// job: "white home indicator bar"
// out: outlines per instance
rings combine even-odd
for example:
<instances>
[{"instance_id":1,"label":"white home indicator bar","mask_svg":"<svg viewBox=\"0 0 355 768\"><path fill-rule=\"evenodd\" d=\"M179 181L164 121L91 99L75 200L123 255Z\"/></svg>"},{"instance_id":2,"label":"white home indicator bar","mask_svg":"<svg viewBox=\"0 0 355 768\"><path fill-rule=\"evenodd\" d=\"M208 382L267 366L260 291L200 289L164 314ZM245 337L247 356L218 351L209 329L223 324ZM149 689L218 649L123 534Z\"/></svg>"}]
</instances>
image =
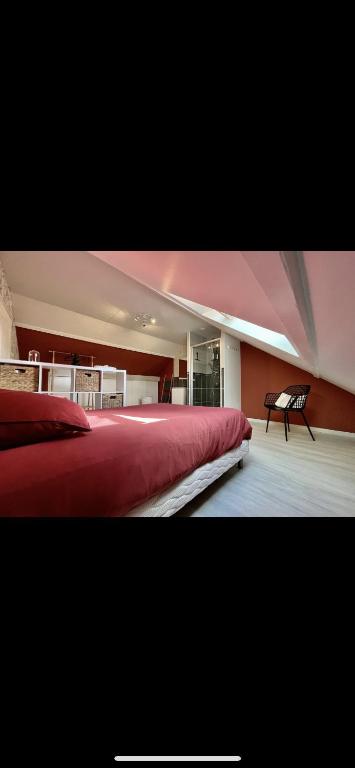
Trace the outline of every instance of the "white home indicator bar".
<instances>
[{"instance_id":1,"label":"white home indicator bar","mask_svg":"<svg viewBox=\"0 0 355 768\"><path fill-rule=\"evenodd\" d=\"M164 756L166 757L160 756L122 756L118 755L114 758L116 762L127 761L198 761L241 761L241 756Z\"/></svg>"}]
</instances>

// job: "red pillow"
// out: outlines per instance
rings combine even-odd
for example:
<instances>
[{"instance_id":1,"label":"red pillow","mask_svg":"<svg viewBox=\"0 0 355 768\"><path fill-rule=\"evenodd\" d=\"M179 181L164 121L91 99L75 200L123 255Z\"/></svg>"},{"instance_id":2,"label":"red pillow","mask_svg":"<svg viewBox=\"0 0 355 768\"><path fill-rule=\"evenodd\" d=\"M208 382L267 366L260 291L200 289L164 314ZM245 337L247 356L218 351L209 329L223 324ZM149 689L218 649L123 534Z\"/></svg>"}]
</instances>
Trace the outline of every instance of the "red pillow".
<instances>
[{"instance_id":1,"label":"red pillow","mask_svg":"<svg viewBox=\"0 0 355 768\"><path fill-rule=\"evenodd\" d=\"M18 446L57 438L63 436L69 436L77 432L83 432L92 431L84 411L79 405L65 398L40 394L0 389L0 450Z\"/></svg>"}]
</instances>

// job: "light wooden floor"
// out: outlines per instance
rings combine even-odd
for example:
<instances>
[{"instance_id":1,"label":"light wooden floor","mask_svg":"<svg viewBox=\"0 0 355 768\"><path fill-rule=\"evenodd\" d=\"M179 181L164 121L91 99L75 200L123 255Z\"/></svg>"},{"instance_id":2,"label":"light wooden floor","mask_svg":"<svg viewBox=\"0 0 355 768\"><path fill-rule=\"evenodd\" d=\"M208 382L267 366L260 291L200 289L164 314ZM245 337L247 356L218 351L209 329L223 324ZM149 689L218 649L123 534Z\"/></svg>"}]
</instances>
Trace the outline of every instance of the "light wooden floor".
<instances>
[{"instance_id":1,"label":"light wooden floor","mask_svg":"<svg viewBox=\"0 0 355 768\"><path fill-rule=\"evenodd\" d=\"M268 435L265 431L265 424L250 421L253 425L253 436L250 442L250 451L244 462L244 469L233 468L181 510L178 516L329 516L355 516L355 437L315 432L316 442L312 441L306 429L302 427L292 427L286 444L283 424L270 423Z\"/></svg>"}]
</instances>

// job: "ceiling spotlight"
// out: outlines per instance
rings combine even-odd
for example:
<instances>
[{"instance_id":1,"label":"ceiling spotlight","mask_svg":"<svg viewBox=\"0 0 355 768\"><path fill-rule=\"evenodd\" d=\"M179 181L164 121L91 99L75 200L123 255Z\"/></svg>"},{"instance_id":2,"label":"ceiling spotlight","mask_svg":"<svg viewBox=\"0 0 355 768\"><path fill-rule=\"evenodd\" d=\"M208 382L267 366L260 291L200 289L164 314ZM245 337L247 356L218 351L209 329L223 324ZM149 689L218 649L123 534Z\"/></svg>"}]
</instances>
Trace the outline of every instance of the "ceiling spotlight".
<instances>
[{"instance_id":1,"label":"ceiling spotlight","mask_svg":"<svg viewBox=\"0 0 355 768\"><path fill-rule=\"evenodd\" d=\"M156 319L151 316L150 314L144 313L140 313L134 316L135 323L136 322L140 327L144 328L151 324L156 324Z\"/></svg>"}]
</instances>

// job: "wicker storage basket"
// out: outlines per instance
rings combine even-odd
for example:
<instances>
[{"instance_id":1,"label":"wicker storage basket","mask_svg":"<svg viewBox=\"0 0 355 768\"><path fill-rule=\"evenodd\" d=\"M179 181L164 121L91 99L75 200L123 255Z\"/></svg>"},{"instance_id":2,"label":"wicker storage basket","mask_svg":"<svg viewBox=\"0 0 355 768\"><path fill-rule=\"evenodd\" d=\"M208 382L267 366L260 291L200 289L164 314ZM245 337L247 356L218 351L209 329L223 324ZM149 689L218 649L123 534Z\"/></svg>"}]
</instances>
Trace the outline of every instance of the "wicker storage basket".
<instances>
[{"instance_id":1,"label":"wicker storage basket","mask_svg":"<svg viewBox=\"0 0 355 768\"><path fill-rule=\"evenodd\" d=\"M102 407L105 408L122 408L123 406L123 394L103 394L102 403Z\"/></svg>"},{"instance_id":2,"label":"wicker storage basket","mask_svg":"<svg viewBox=\"0 0 355 768\"><path fill-rule=\"evenodd\" d=\"M4 363L0 363L0 389L5 389L32 392L38 392L39 376L39 367Z\"/></svg>"},{"instance_id":3,"label":"wicker storage basket","mask_svg":"<svg viewBox=\"0 0 355 768\"><path fill-rule=\"evenodd\" d=\"M80 392L100 392L100 372L90 369L86 370L82 370L76 369L76 378L75 391Z\"/></svg>"}]
</instances>

